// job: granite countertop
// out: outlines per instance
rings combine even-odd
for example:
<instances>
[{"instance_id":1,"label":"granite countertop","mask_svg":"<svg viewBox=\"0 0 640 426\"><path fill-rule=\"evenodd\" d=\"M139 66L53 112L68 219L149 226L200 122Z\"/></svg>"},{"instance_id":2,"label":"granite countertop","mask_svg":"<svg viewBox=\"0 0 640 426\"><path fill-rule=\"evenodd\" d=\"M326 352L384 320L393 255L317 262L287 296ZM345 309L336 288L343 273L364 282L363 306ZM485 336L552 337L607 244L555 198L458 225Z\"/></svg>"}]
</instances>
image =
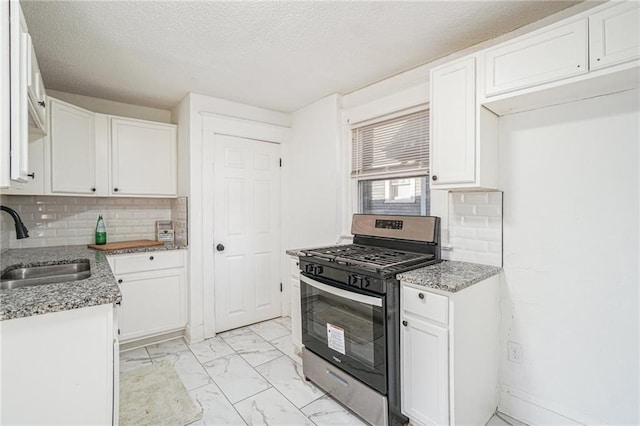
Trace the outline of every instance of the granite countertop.
<instances>
[{"instance_id":1,"label":"granite countertop","mask_svg":"<svg viewBox=\"0 0 640 426\"><path fill-rule=\"evenodd\" d=\"M187 246L153 246L151 247L129 248L128 249L114 250L102 251L107 255L133 254L137 253L150 252L160 251L177 250L187 249Z\"/></svg>"},{"instance_id":2,"label":"granite countertop","mask_svg":"<svg viewBox=\"0 0 640 426\"><path fill-rule=\"evenodd\" d=\"M455 261L443 261L443 262L403 273L397 275L397 278L409 286L420 289L429 288L441 290L453 293L464 289L474 284L498 274L502 268L493 266L463 262Z\"/></svg>"},{"instance_id":3,"label":"granite countertop","mask_svg":"<svg viewBox=\"0 0 640 426\"><path fill-rule=\"evenodd\" d=\"M298 248L296 249L290 249L286 250L286 254L290 256L304 256L304 253L302 253L302 250L305 250L305 248Z\"/></svg>"},{"instance_id":4,"label":"granite countertop","mask_svg":"<svg viewBox=\"0 0 640 426\"><path fill-rule=\"evenodd\" d=\"M122 301L122 295L106 259L106 255L111 253L89 249L85 246L59 246L51 247L16 249L10 249L3 253L0 262L0 268L1 274L11 268L67 263L82 259L89 259L91 272L91 277L82 280L4 290L0 290L0 320L6 320L111 303L116 303Z\"/></svg>"}]
</instances>

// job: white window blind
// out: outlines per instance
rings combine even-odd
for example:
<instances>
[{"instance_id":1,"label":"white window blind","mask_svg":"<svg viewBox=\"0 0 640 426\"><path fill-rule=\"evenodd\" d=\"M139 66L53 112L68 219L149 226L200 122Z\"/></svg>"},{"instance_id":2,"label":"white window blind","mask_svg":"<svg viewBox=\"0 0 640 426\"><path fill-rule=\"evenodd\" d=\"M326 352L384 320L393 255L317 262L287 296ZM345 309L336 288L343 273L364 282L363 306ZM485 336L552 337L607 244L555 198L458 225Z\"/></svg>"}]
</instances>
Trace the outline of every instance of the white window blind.
<instances>
[{"instance_id":1,"label":"white window blind","mask_svg":"<svg viewBox=\"0 0 640 426\"><path fill-rule=\"evenodd\" d=\"M421 111L352 129L352 177L361 178L407 175L429 175L429 110Z\"/></svg>"}]
</instances>

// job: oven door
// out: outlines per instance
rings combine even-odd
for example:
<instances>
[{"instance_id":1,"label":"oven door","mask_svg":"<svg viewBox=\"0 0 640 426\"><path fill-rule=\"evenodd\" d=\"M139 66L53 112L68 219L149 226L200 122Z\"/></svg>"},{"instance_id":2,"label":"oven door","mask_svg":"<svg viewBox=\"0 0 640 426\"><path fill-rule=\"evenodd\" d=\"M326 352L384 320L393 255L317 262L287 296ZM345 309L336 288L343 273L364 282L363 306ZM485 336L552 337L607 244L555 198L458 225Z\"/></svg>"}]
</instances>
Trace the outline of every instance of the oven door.
<instances>
[{"instance_id":1,"label":"oven door","mask_svg":"<svg viewBox=\"0 0 640 426\"><path fill-rule=\"evenodd\" d=\"M306 348L383 394L387 394L385 334L386 325L385 321L386 315L385 296L361 293L339 283L312 278L303 273L300 277L301 286L302 340Z\"/></svg>"}]
</instances>

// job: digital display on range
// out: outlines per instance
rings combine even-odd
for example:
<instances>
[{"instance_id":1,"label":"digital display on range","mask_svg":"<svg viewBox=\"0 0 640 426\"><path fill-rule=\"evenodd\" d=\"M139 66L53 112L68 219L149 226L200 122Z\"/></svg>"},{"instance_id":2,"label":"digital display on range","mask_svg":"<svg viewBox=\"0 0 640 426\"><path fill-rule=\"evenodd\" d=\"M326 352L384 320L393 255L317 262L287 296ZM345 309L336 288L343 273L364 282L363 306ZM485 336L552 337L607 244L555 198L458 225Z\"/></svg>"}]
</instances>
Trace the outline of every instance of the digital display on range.
<instances>
[{"instance_id":1,"label":"digital display on range","mask_svg":"<svg viewBox=\"0 0 640 426\"><path fill-rule=\"evenodd\" d=\"M403 228L403 221L401 220L394 220L376 219L375 224L375 228L380 229L387 229L402 230Z\"/></svg>"}]
</instances>

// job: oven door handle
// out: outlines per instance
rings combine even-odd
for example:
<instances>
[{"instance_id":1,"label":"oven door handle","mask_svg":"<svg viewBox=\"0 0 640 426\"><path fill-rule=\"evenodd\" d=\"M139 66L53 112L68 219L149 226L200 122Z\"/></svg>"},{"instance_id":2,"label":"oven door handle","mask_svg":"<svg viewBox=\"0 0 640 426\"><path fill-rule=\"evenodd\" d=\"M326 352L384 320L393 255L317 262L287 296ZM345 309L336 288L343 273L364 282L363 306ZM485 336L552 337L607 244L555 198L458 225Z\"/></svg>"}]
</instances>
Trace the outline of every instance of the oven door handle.
<instances>
[{"instance_id":1,"label":"oven door handle","mask_svg":"<svg viewBox=\"0 0 640 426\"><path fill-rule=\"evenodd\" d=\"M300 280L306 284L311 286L317 289L336 296L339 297L371 306L382 307L382 298L365 295L358 293L345 290L328 285L309 278L301 274Z\"/></svg>"}]
</instances>

